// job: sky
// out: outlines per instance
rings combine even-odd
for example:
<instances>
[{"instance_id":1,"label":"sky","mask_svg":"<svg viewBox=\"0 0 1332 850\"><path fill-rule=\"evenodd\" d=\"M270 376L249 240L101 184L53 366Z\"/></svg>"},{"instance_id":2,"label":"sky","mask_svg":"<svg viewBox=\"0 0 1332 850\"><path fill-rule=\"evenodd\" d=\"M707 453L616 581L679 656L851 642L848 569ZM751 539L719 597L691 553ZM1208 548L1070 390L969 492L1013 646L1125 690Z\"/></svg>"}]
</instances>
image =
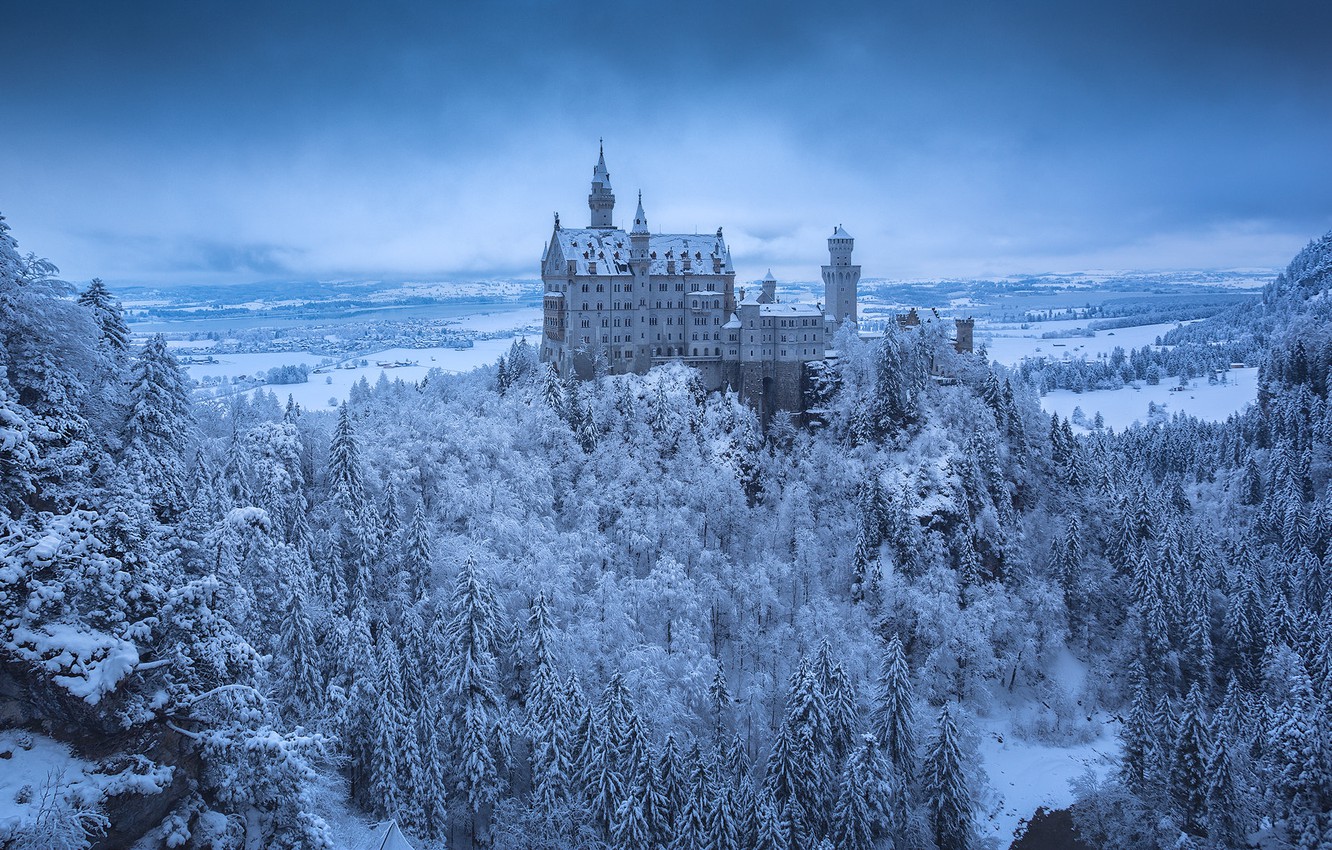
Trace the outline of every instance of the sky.
<instances>
[{"instance_id":1,"label":"sky","mask_svg":"<svg viewBox=\"0 0 1332 850\"><path fill-rule=\"evenodd\" d=\"M556 210L567 227L586 225L588 183L602 137L621 224L631 219L639 189L653 230L709 233L724 227L741 280L758 279L770 266L781 280L817 280L833 225L845 225L867 278L911 279L1124 269L1276 268L1332 225L1332 3L1180 0L808 3L519 2L88 2L0 0L0 208L22 249L53 260L66 279L161 285L344 279L440 280L534 277Z\"/></svg>"}]
</instances>

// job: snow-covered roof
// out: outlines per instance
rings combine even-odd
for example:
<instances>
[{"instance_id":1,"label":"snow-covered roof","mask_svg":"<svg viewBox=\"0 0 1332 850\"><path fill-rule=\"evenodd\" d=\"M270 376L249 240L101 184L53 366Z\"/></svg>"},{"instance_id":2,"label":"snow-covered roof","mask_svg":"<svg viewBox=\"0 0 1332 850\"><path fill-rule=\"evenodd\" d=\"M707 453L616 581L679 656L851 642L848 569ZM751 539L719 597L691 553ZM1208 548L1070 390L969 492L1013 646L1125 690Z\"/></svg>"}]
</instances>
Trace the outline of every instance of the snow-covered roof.
<instances>
[{"instance_id":1,"label":"snow-covered roof","mask_svg":"<svg viewBox=\"0 0 1332 850\"><path fill-rule=\"evenodd\" d=\"M368 844L365 845L365 850L414 850L395 822L391 820L377 826Z\"/></svg>"},{"instance_id":2,"label":"snow-covered roof","mask_svg":"<svg viewBox=\"0 0 1332 850\"><path fill-rule=\"evenodd\" d=\"M734 329L742 327L742 323L736 314L733 313L730 318L723 327L725 329Z\"/></svg>"},{"instance_id":3,"label":"snow-covered roof","mask_svg":"<svg viewBox=\"0 0 1332 850\"><path fill-rule=\"evenodd\" d=\"M787 317L793 316L806 317L819 317L823 316L823 310L816 305L812 304L793 302L785 303L767 303L759 305L761 315L771 316L776 315Z\"/></svg>"},{"instance_id":4,"label":"snow-covered roof","mask_svg":"<svg viewBox=\"0 0 1332 850\"><path fill-rule=\"evenodd\" d=\"M765 282L775 282L776 280L769 268L767 272L762 281Z\"/></svg>"},{"instance_id":5,"label":"snow-covered roof","mask_svg":"<svg viewBox=\"0 0 1332 850\"><path fill-rule=\"evenodd\" d=\"M835 230L832 238L852 239L853 237L843 229L842 225L838 224Z\"/></svg>"},{"instance_id":6,"label":"snow-covered roof","mask_svg":"<svg viewBox=\"0 0 1332 850\"><path fill-rule=\"evenodd\" d=\"M554 233L547 255L547 261L552 251L557 251L562 261L574 260L576 275L589 274L589 264L595 261L597 275L631 275L629 261L631 244L630 235L621 229L561 228ZM721 258L723 273L733 273L725 240L720 234L651 234L649 241L649 274L667 275L667 260L676 259L674 274L684 273L683 258L687 252L691 262L690 275L713 275L713 257ZM566 274L563 264L558 274Z\"/></svg>"}]
</instances>

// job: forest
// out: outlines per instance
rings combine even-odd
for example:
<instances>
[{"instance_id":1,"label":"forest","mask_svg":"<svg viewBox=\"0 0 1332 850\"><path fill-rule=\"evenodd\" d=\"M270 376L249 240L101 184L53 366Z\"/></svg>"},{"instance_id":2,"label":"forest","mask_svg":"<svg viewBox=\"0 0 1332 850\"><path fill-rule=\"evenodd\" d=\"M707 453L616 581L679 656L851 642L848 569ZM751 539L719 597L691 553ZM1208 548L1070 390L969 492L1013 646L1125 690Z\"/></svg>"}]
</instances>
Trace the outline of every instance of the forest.
<instances>
[{"instance_id":1,"label":"forest","mask_svg":"<svg viewBox=\"0 0 1332 850\"><path fill-rule=\"evenodd\" d=\"M1332 386L1332 233L1310 244L1253 304L1171 331L1168 351L1128 352L1076 380L1095 383L1196 370L1239 355L1262 365L1258 403L1221 424L1184 418L1091 434L1039 409L1039 390L1075 379L954 353L947 338L893 325L869 340L844 326L811 423L780 414L765 424L731 394L708 393L683 364L583 383L563 381L522 342L491 368L358 386L337 412L306 411L269 393L196 403L164 338L134 341L115 296L103 283L68 284L50 262L24 253L0 221L0 726L64 742L105 776L98 795L58 785L29 790L31 816L0 818L0 847L334 848L336 818L394 819L418 848L629 848L649 850L979 850L995 842L981 831L989 784L976 747L983 725L998 719L1013 737L1071 746L1112 723L1121 744L1117 767L1079 779L1072 822L1090 848L1332 847ZM1076 693L1060 677L1072 665L1090 672Z\"/></svg>"}]
</instances>

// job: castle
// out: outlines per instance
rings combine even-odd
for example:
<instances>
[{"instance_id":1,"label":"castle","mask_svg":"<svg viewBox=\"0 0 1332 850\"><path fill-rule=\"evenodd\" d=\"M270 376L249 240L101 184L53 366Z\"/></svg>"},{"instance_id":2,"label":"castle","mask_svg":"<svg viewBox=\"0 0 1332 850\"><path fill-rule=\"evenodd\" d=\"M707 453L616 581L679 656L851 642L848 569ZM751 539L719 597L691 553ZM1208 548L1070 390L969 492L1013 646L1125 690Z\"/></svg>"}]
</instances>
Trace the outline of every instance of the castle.
<instances>
[{"instance_id":1,"label":"castle","mask_svg":"<svg viewBox=\"0 0 1332 850\"><path fill-rule=\"evenodd\" d=\"M851 263L854 239L839 225L828 240L829 262L822 267L826 305L780 302L772 272L737 300L734 266L720 226L714 235L651 233L641 195L630 231L614 226L615 199L602 149L594 169L589 197L590 227L563 228L558 213L541 261L544 322L540 359L554 364L562 375L588 379L597 374L645 373L651 366L678 360L698 369L708 390L732 389L765 420L778 410L800 412L808 380L807 364L827 358L834 333L843 322L856 323L860 266Z\"/></svg>"}]
</instances>

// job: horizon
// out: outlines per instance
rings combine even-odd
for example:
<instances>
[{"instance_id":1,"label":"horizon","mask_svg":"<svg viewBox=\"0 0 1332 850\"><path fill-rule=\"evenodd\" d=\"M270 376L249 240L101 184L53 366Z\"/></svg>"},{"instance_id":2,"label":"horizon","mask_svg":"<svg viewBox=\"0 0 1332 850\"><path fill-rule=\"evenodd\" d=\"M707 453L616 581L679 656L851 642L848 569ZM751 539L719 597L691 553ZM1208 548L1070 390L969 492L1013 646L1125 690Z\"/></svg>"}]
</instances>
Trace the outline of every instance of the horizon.
<instances>
[{"instance_id":1,"label":"horizon","mask_svg":"<svg viewBox=\"0 0 1332 850\"><path fill-rule=\"evenodd\" d=\"M1162 10L1147 2L1075 8L1030 0L1010 6L843 5L835 16L794 4L682 7L665 27L641 6L608 20L595 5L512 3L475 10L402 3L383 7L329 6L319 15L256 5L143 3L108 10L61 3L8 9L24 39L0 59L0 107L17 116L0 142L0 207L23 251L50 258L72 282L101 276L109 285L158 287L351 280L532 280L556 210L567 226L582 226L598 139L604 137L619 226L629 218L639 189L654 232L725 231L741 279L758 278L769 267L784 281L816 281L831 226L845 224L869 280L928 281L1085 274L1098 268L1148 273L1242 269L1273 272L1332 226L1332 176L1321 148L1332 127L1325 105L1332 60L1316 43L1332 10L1317 4L1188 3Z\"/></svg>"}]
</instances>

